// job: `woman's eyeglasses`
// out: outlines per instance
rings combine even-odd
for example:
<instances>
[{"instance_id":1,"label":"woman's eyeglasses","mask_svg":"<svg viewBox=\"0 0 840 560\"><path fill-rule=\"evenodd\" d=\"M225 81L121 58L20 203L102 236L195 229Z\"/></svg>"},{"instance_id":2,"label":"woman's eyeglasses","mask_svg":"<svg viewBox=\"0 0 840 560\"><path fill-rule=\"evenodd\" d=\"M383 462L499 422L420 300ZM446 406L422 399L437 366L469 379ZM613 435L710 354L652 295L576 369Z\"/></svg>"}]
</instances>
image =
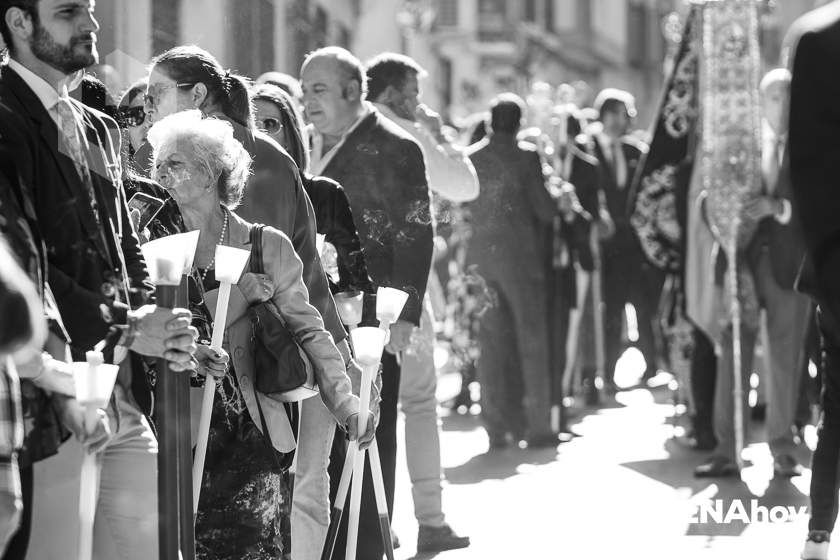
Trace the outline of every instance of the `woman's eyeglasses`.
<instances>
[{"instance_id":1,"label":"woman's eyeglasses","mask_svg":"<svg viewBox=\"0 0 840 560\"><path fill-rule=\"evenodd\" d=\"M257 124L259 129L268 134L275 134L283 128L282 123L278 119L271 117L266 118L257 120Z\"/></svg>"},{"instance_id":2,"label":"woman's eyeglasses","mask_svg":"<svg viewBox=\"0 0 840 560\"><path fill-rule=\"evenodd\" d=\"M146 118L146 114L144 108L140 106L135 107L121 108L116 110L114 117L120 128L136 127L142 125Z\"/></svg>"},{"instance_id":3,"label":"woman's eyeglasses","mask_svg":"<svg viewBox=\"0 0 840 560\"><path fill-rule=\"evenodd\" d=\"M177 83L164 85L156 87L153 92L151 89L144 95L144 102L150 107L156 107L160 96L166 91L173 88L190 87L194 86L197 82L193 82L189 83Z\"/></svg>"}]
</instances>

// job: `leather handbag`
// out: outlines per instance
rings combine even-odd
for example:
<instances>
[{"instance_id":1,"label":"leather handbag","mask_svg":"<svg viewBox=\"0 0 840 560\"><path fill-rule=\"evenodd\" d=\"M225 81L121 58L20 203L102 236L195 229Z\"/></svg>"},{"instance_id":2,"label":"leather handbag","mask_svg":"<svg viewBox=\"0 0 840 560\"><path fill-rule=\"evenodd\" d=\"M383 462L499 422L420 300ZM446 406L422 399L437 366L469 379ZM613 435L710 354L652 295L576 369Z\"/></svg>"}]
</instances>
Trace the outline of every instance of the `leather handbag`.
<instances>
[{"instance_id":1,"label":"leather handbag","mask_svg":"<svg viewBox=\"0 0 840 560\"><path fill-rule=\"evenodd\" d=\"M275 303L271 299L252 305L248 310L252 331L255 373L255 386L258 391L275 400L283 402L295 402L317 395L318 391L314 376L314 369L296 334L290 330ZM251 227L250 234L251 247L250 272L257 274L264 274L264 267L262 251L262 233L265 226L261 224L256 224Z\"/></svg>"}]
</instances>

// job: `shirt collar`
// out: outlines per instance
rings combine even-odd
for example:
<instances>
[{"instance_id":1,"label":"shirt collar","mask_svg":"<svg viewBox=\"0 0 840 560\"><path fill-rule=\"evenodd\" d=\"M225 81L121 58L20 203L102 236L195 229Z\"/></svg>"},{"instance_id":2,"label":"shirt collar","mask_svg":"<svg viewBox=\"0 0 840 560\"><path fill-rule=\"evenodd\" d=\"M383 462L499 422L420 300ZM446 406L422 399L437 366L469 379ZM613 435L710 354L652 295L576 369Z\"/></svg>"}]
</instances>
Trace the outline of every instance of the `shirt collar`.
<instances>
[{"instance_id":1,"label":"shirt collar","mask_svg":"<svg viewBox=\"0 0 840 560\"><path fill-rule=\"evenodd\" d=\"M775 132L775 131L765 119L762 123L763 134L764 140L769 143L785 143L787 139L787 132L780 135Z\"/></svg>"},{"instance_id":2,"label":"shirt collar","mask_svg":"<svg viewBox=\"0 0 840 560\"><path fill-rule=\"evenodd\" d=\"M12 58L9 58L8 67L15 71L27 85L35 94L48 111L52 109L58 102L61 97L67 98L68 85L71 78L62 81L61 94L57 90L45 80Z\"/></svg>"},{"instance_id":3,"label":"shirt collar","mask_svg":"<svg viewBox=\"0 0 840 560\"><path fill-rule=\"evenodd\" d=\"M613 152L613 146L621 146L621 138L617 139L614 139L602 131L600 131L594 136L600 145L603 152L607 153L609 158Z\"/></svg>"},{"instance_id":4,"label":"shirt collar","mask_svg":"<svg viewBox=\"0 0 840 560\"><path fill-rule=\"evenodd\" d=\"M327 165L346 139L360 124L363 120L376 110L372 103L364 101L362 105L362 110L357 120L345 131L340 140L332 149L325 153L323 150L323 135L315 127L310 124L308 128L311 145L310 171L315 175L319 175Z\"/></svg>"}]
</instances>

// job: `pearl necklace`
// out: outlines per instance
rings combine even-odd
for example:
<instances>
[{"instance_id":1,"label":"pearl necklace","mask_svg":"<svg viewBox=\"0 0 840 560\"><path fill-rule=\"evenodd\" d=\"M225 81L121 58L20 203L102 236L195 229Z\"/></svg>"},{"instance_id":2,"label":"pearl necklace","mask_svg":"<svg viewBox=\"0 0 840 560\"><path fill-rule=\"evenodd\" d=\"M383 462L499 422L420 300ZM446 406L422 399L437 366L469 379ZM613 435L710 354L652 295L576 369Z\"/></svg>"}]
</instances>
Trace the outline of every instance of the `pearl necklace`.
<instances>
[{"instance_id":1,"label":"pearl necklace","mask_svg":"<svg viewBox=\"0 0 840 560\"><path fill-rule=\"evenodd\" d=\"M219 238L218 245L222 244L225 237L226 232L228 225L228 212L223 210L224 214L224 219L220 237ZM209 264L205 269L201 276L202 281L202 285L203 285L209 272L213 267L215 263L215 251L213 258Z\"/></svg>"}]
</instances>

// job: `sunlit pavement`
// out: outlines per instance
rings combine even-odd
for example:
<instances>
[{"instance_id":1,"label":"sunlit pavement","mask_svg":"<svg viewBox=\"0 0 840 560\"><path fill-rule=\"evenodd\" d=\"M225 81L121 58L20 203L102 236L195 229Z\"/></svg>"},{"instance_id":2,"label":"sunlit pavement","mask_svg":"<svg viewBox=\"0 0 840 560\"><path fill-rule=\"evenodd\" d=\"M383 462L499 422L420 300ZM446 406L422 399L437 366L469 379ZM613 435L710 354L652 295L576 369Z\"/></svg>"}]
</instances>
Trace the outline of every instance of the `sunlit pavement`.
<instances>
[{"instance_id":1,"label":"sunlit pavement","mask_svg":"<svg viewBox=\"0 0 840 560\"><path fill-rule=\"evenodd\" d=\"M394 529L402 544L395 558L437 558L441 560L513 558L580 559L797 559L806 532L807 517L797 517L785 523L689 523L703 499L722 499L725 513L735 499L741 499L749 515L752 500L769 509L775 506L808 506L809 469L799 478L773 480L772 461L758 425L750 435L742 481L735 479L695 480L691 472L708 454L691 450L673 423L674 407L668 388L636 388L621 392L603 408L581 410L574 421L574 429L583 436L553 449L528 450L512 449L488 454L488 439L476 416L451 415L443 417L442 454L447 483L444 488L444 510L452 527L473 539L470 549L415 556L417 530L403 449L399 454ZM450 396L459 382L455 376L442 376L438 396ZM810 451L803 446L797 458L808 467ZM634 371L633 355L627 356L620 368ZM814 444L813 430L805 435L810 447ZM834 550L831 557L840 559L840 551ZM618 374L628 378L627 370Z\"/></svg>"}]
</instances>

